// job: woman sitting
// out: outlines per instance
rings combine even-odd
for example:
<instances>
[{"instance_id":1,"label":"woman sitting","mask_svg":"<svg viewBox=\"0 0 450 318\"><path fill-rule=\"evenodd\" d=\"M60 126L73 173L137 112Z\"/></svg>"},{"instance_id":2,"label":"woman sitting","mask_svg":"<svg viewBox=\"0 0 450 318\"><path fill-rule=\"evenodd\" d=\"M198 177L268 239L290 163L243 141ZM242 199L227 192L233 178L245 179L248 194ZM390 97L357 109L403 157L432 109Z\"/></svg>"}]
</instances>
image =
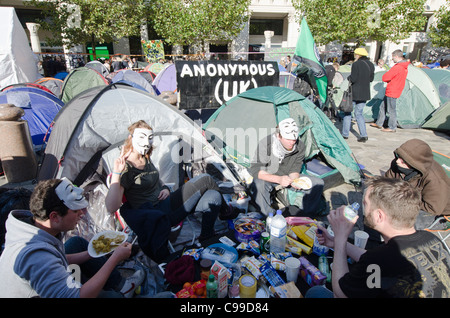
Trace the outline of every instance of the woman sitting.
<instances>
[{"instance_id":1,"label":"woman sitting","mask_svg":"<svg viewBox=\"0 0 450 318\"><path fill-rule=\"evenodd\" d=\"M156 261L168 255L167 240L170 233L170 228L178 224L187 217L190 212L202 212L202 224L199 240L201 241L214 235L214 224L223 205L223 200L218 186L211 176L204 174L198 176L190 180L172 193L159 177L159 173L150 158L153 148L153 130L145 121L141 120L128 127L129 135L122 148L120 156L115 160L110 186L105 203L108 211L113 212L120 208L120 212L127 225L136 233L140 247L145 253ZM123 195L127 201L122 206Z\"/></svg>"}]
</instances>

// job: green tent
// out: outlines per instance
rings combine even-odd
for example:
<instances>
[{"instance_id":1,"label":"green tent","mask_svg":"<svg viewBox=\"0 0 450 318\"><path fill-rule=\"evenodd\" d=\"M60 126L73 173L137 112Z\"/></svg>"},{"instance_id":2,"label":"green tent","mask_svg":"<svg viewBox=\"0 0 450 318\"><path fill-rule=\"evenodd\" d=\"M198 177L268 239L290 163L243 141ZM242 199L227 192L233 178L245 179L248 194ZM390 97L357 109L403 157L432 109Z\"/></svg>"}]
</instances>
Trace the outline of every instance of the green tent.
<instances>
[{"instance_id":1,"label":"green tent","mask_svg":"<svg viewBox=\"0 0 450 318\"><path fill-rule=\"evenodd\" d=\"M236 163L242 168L250 167L252 158L256 151L257 145L261 139L274 132L277 125L281 120L289 117L294 118L300 128L299 135L306 146L306 160L317 160L318 157L341 174L345 182L356 183L361 181L360 169L353 157L350 149L340 133L326 115L310 101L293 90L281 87L266 86L252 89L237 95L221 106L209 119L204 125L205 136L216 149L221 152L227 161Z\"/></svg>"},{"instance_id":2,"label":"green tent","mask_svg":"<svg viewBox=\"0 0 450 318\"><path fill-rule=\"evenodd\" d=\"M401 95L397 100L397 118L398 126L402 128L420 128L426 118L436 109L440 107L440 100L438 92L431 78L425 73L423 69L408 65L408 73L404 89ZM367 106L364 110L364 116L367 122L372 122L377 120L379 108L384 96L386 85L382 80L382 75L386 72L382 71L375 73L374 80L371 84L371 100L367 101Z\"/></svg>"},{"instance_id":3,"label":"green tent","mask_svg":"<svg viewBox=\"0 0 450 318\"><path fill-rule=\"evenodd\" d=\"M450 101L450 70L437 68L431 69L421 68L429 77L433 81L434 85L437 90L441 103L444 104L448 101Z\"/></svg>"},{"instance_id":4,"label":"green tent","mask_svg":"<svg viewBox=\"0 0 450 318\"><path fill-rule=\"evenodd\" d=\"M450 178L450 157L443 154L434 150L432 150L433 154L433 158L442 166L446 173L449 178Z\"/></svg>"},{"instance_id":5,"label":"green tent","mask_svg":"<svg viewBox=\"0 0 450 318\"><path fill-rule=\"evenodd\" d=\"M93 69L86 67L80 67L71 71L66 77L63 84L61 94L61 100L66 104L74 97L79 94L90 88L98 86L105 86L109 84L108 80L101 74Z\"/></svg>"},{"instance_id":6,"label":"green tent","mask_svg":"<svg viewBox=\"0 0 450 318\"><path fill-rule=\"evenodd\" d=\"M450 132L450 101L447 101L430 115L422 126L422 128L430 129L440 131L446 132Z\"/></svg>"}]
</instances>

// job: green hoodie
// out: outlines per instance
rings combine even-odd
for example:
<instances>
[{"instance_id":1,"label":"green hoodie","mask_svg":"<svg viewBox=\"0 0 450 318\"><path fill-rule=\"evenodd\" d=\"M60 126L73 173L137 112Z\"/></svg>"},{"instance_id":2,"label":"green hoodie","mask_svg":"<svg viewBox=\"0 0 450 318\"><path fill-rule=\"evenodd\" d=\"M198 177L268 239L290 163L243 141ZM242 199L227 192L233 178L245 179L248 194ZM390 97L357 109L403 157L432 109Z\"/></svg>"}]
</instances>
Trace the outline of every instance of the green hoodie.
<instances>
[{"instance_id":1,"label":"green hoodie","mask_svg":"<svg viewBox=\"0 0 450 318\"><path fill-rule=\"evenodd\" d=\"M421 209L429 213L436 215L450 215L450 180L439 163L434 160L432 151L428 144L421 140L417 139L411 139L403 144L393 152L401 158L411 167L418 171L418 174L407 181L416 188L421 191L422 197ZM391 168L386 172L385 176L391 178L404 179L405 175L400 173L396 164L396 158L391 162Z\"/></svg>"}]
</instances>

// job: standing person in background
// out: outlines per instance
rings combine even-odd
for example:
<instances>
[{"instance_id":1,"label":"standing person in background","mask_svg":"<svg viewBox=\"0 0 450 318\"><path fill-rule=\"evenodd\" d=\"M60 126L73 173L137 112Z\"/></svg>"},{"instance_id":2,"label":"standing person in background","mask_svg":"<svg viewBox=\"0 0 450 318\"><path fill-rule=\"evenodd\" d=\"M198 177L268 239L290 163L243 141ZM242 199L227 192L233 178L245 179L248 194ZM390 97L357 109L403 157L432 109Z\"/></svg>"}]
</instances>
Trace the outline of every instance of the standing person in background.
<instances>
[{"instance_id":1,"label":"standing person in background","mask_svg":"<svg viewBox=\"0 0 450 318\"><path fill-rule=\"evenodd\" d=\"M392 54L392 58L395 64L391 69L382 76L382 80L387 83L384 100L381 104L376 122L369 125L379 129L384 132L395 132L397 127L397 118L396 101L401 95L405 85L408 72L409 61L405 59L401 50L395 50ZM384 123L386 116L386 112L389 113L388 128L383 128Z\"/></svg>"},{"instance_id":2,"label":"standing person in background","mask_svg":"<svg viewBox=\"0 0 450 318\"><path fill-rule=\"evenodd\" d=\"M359 130L360 138L358 138L358 142L366 142L368 139L363 112L367 100L370 100L370 82L372 82L374 78L374 66L367 57L369 53L363 48L358 48L354 51L355 61L351 67L351 73L348 79L349 83L352 87L352 94L353 106L357 124ZM346 140L349 136L351 125L351 112L345 112L343 120L342 135Z\"/></svg>"}]
</instances>

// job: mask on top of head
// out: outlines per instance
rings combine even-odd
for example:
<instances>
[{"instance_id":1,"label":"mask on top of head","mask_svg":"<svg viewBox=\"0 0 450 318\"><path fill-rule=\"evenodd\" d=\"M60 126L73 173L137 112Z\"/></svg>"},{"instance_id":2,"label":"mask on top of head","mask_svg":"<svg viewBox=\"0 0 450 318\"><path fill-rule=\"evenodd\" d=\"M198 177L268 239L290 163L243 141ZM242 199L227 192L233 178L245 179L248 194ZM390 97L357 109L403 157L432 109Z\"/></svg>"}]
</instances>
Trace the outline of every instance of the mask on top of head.
<instances>
[{"instance_id":1,"label":"mask on top of head","mask_svg":"<svg viewBox=\"0 0 450 318\"><path fill-rule=\"evenodd\" d=\"M78 210L83 209L88 207L88 202L83 194L84 190L75 186L66 178L62 178L60 184L55 188L55 192L60 200L62 200L67 207L72 210Z\"/></svg>"},{"instance_id":2,"label":"mask on top of head","mask_svg":"<svg viewBox=\"0 0 450 318\"><path fill-rule=\"evenodd\" d=\"M132 138L132 145L137 152L142 155L145 155L150 150L153 143L153 130L144 128L136 128L133 133Z\"/></svg>"},{"instance_id":3,"label":"mask on top of head","mask_svg":"<svg viewBox=\"0 0 450 318\"><path fill-rule=\"evenodd\" d=\"M292 140L296 140L298 137L299 130L297 125L294 119L290 118L286 118L279 123L279 130L282 137L286 139Z\"/></svg>"}]
</instances>

